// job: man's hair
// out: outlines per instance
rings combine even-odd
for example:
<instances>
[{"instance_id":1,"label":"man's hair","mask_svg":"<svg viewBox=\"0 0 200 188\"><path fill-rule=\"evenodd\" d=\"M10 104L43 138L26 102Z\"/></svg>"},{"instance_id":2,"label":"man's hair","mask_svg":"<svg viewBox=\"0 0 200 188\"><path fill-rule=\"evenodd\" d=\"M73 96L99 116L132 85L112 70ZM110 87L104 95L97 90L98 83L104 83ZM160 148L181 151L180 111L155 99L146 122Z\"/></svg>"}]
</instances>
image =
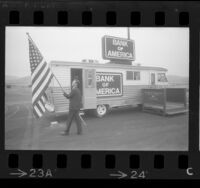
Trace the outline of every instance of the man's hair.
<instances>
[{"instance_id":1,"label":"man's hair","mask_svg":"<svg viewBox=\"0 0 200 188\"><path fill-rule=\"evenodd\" d=\"M79 89L79 86L80 82L78 81L76 81L76 84Z\"/></svg>"},{"instance_id":2,"label":"man's hair","mask_svg":"<svg viewBox=\"0 0 200 188\"><path fill-rule=\"evenodd\" d=\"M77 85L78 89L80 84L79 80L73 80L72 85L75 83Z\"/></svg>"}]
</instances>

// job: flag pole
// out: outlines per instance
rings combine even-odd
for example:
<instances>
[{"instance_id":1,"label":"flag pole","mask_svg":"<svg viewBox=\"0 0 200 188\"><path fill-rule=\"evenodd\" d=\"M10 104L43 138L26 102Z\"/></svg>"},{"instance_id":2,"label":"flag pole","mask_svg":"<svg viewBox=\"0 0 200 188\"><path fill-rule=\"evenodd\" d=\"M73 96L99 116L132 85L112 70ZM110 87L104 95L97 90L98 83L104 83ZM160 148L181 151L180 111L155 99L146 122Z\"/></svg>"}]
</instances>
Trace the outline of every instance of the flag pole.
<instances>
[{"instance_id":1,"label":"flag pole","mask_svg":"<svg viewBox=\"0 0 200 188\"><path fill-rule=\"evenodd\" d=\"M38 49L37 45L35 43L32 39L28 32L26 32L27 35L36 48Z\"/></svg>"},{"instance_id":2,"label":"flag pole","mask_svg":"<svg viewBox=\"0 0 200 188\"><path fill-rule=\"evenodd\" d=\"M52 71L51 69L51 71L55 79L59 85L63 92L64 94L65 92L63 88L57 78Z\"/></svg>"},{"instance_id":3,"label":"flag pole","mask_svg":"<svg viewBox=\"0 0 200 188\"><path fill-rule=\"evenodd\" d=\"M54 74L52 70L51 71L55 79L60 87L65 94L65 92L63 88L58 80ZM36 47L38 48L35 43L32 39L28 32L26 32L27 35L31 41L35 46ZM49 68L51 69L50 66ZM43 58L44 58L44 57L43 56Z\"/></svg>"}]
</instances>

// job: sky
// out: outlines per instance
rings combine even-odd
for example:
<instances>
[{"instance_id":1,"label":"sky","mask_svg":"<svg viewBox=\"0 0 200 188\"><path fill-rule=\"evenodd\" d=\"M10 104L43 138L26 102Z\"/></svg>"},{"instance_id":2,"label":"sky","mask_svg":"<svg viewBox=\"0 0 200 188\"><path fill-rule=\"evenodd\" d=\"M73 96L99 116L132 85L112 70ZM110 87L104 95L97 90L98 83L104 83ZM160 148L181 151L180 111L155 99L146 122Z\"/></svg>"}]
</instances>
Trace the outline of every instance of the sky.
<instances>
[{"instance_id":1,"label":"sky","mask_svg":"<svg viewBox=\"0 0 200 188\"><path fill-rule=\"evenodd\" d=\"M103 60L102 55L102 37L105 35L115 36L116 37L127 38L127 27L6 27L6 39L5 43L6 47L5 58L6 75L22 77L31 75L29 59L28 39L26 33L28 32L31 37L48 63L53 60L69 61L74 62L80 62L84 59L90 59L97 60L101 63L105 63L109 60ZM130 27L130 38L135 42L135 56L136 58L133 64L139 63L143 66L153 66L167 68L168 70L168 74L188 77L189 73L189 28L156 28Z\"/></svg>"}]
</instances>

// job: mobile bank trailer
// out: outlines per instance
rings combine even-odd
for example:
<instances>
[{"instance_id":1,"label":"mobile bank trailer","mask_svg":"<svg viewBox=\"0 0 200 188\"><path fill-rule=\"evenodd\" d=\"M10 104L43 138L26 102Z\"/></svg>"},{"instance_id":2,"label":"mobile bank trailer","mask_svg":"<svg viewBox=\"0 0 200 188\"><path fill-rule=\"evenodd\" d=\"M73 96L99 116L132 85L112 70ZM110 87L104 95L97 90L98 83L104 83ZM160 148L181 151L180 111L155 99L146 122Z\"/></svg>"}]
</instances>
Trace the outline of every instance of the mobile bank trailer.
<instances>
[{"instance_id":1,"label":"mobile bank trailer","mask_svg":"<svg viewBox=\"0 0 200 188\"><path fill-rule=\"evenodd\" d=\"M105 115L108 111L108 109L119 107L128 106L134 106L138 105L142 103L142 89L149 88L153 87L153 88L168 85L167 80L165 74L167 71L167 69L158 67L149 67L137 65L136 66L132 65L120 64L108 63L104 64L98 63L73 62L55 61L51 61L50 66L52 71L66 92L69 93L71 89L71 84L75 76L79 78L80 84L80 88L82 96L82 110L90 110L94 112L96 116L101 117ZM63 96L63 92L55 78L53 78L50 84L48 91L48 99L54 106L54 111L56 114L63 113L67 113L69 109L69 100Z\"/></svg>"}]
</instances>

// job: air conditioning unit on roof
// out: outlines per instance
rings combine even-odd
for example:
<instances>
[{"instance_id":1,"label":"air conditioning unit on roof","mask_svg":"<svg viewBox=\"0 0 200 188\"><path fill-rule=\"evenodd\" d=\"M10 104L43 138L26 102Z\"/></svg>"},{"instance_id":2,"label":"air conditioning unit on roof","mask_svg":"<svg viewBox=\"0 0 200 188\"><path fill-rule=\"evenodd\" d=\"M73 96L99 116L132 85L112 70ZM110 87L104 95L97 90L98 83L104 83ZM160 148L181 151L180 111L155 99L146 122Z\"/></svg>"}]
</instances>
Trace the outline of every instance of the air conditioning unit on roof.
<instances>
[{"instance_id":1,"label":"air conditioning unit on roof","mask_svg":"<svg viewBox=\"0 0 200 188\"><path fill-rule=\"evenodd\" d=\"M98 60L88 59L83 59L82 62L87 63L99 63L99 61Z\"/></svg>"}]
</instances>

